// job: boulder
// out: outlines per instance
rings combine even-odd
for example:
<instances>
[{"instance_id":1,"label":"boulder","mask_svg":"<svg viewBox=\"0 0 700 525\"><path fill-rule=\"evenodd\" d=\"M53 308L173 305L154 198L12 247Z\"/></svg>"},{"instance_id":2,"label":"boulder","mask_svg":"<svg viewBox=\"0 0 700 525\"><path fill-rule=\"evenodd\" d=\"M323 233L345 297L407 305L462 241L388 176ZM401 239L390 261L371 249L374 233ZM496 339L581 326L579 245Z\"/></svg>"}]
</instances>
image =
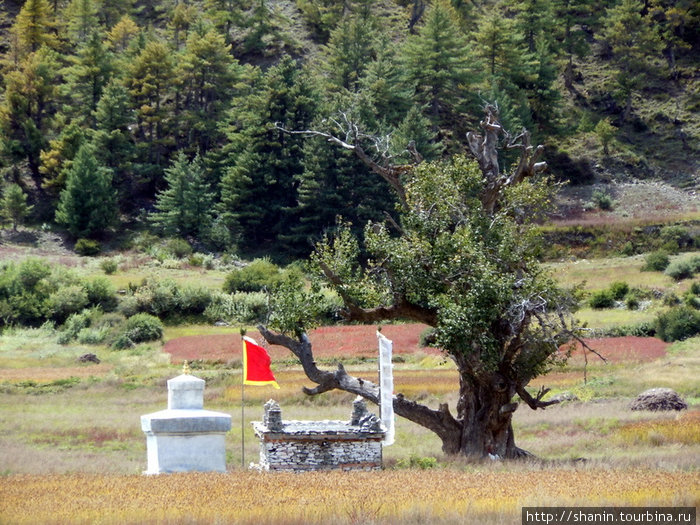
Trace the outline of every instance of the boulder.
<instances>
[{"instance_id":1,"label":"boulder","mask_svg":"<svg viewBox=\"0 0 700 525\"><path fill-rule=\"evenodd\" d=\"M84 363L92 362L93 363L98 364L101 362L99 358L93 353L88 353L81 355L78 359L79 362Z\"/></svg>"},{"instance_id":2,"label":"boulder","mask_svg":"<svg viewBox=\"0 0 700 525\"><path fill-rule=\"evenodd\" d=\"M678 393L671 389L667 388L652 388L638 395L636 399L630 404L630 410L638 410L661 411L675 410L679 411L688 408L687 403L682 399Z\"/></svg>"}]
</instances>

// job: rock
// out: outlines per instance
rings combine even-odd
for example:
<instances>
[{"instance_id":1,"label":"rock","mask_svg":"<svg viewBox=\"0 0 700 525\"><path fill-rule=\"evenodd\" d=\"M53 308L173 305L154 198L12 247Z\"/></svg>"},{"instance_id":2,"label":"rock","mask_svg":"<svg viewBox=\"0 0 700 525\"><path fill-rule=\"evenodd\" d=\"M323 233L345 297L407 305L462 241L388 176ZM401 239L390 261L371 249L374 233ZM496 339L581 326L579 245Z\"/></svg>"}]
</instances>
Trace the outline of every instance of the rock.
<instances>
[{"instance_id":1,"label":"rock","mask_svg":"<svg viewBox=\"0 0 700 525\"><path fill-rule=\"evenodd\" d=\"M579 401L579 398L574 394L568 391L564 391L551 397L550 401L558 401L559 403L568 402Z\"/></svg>"},{"instance_id":2,"label":"rock","mask_svg":"<svg viewBox=\"0 0 700 525\"><path fill-rule=\"evenodd\" d=\"M219 327L225 327L230 326L230 324L222 320L221 320L214 322L214 326Z\"/></svg>"},{"instance_id":3,"label":"rock","mask_svg":"<svg viewBox=\"0 0 700 525\"><path fill-rule=\"evenodd\" d=\"M91 353L88 353L81 355L78 359L79 362L84 363L93 362L91 363L99 364L101 361L95 354Z\"/></svg>"},{"instance_id":4,"label":"rock","mask_svg":"<svg viewBox=\"0 0 700 525\"><path fill-rule=\"evenodd\" d=\"M660 411L675 410L679 411L688 408L687 403L682 399L678 393L671 389L667 388L652 388L638 395L637 397L630 405L630 410L639 410Z\"/></svg>"}]
</instances>

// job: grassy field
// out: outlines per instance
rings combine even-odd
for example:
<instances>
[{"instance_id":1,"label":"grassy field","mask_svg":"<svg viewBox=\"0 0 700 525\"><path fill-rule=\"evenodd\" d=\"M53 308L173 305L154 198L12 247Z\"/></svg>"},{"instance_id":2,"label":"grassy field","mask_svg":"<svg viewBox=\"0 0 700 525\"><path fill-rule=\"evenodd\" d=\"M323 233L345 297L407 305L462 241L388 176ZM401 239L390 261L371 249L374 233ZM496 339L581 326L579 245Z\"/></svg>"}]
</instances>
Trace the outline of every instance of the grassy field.
<instances>
[{"instance_id":1,"label":"grassy field","mask_svg":"<svg viewBox=\"0 0 700 525\"><path fill-rule=\"evenodd\" d=\"M697 379L700 368L700 338L673 345L660 357L649 360L628 356L605 363L589 360L585 385L582 360L575 355L566 369L556 370L532 383L552 386L553 393L572 392L580 399L536 412L523 407L515 413L514 426L518 444L541 459L525 462L468 462L441 455L439 441L430 431L398 418L396 444L384 450L385 471L374 473L318 473L290 475L252 473L241 466L241 409L239 365L197 363L195 374L206 379L205 408L232 414L233 428L226 439L228 473L141 477L146 465L146 440L140 428L140 416L167 406L166 380L180 372L159 344L145 345L126 351L99 349L102 364L76 365L75 358L92 347L57 345L50 329L8 331L1 340L0 357L0 523L218 523L520 523L521 506L558 505L697 506L700 501L700 391ZM246 388L245 435L245 462L256 461L258 448L250 423L262 416L262 404L272 396L281 403L284 419L349 419L353 396L335 391L312 399L299 392L308 383L299 367L285 359L272 362L281 390L264 387ZM435 356L416 351L395 365L396 390L434 406L445 401L455 410L457 379L454 367ZM670 386L691 402L691 410L678 414L632 412L626 407L636 393L653 386ZM351 361L352 372L376 380L376 361Z\"/></svg>"},{"instance_id":2,"label":"grassy field","mask_svg":"<svg viewBox=\"0 0 700 525\"><path fill-rule=\"evenodd\" d=\"M540 458L525 462L471 462L444 456L434 433L398 418L396 444L383 450L384 471L372 473L261 474L249 471L246 464L257 459L258 447L250 423L262 417L262 406L271 396L281 403L284 419L349 419L353 397L336 391L310 399L300 391L309 381L284 349L270 349L280 389L247 387L244 420L241 415L240 362L236 327L166 326L164 340L121 351L98 345L59 344L54 328L8 329L0 337L0 523L485 523L519 523L522 505L670 505L697 506L700 501L700 383L700 337L648 351L643 340L619 339L596 340L596 348L609 357L608 363L576 352L567 365L533 381L530 387L549 386L553 394L570 393L579 398L538 412L521 406L513 421L517 444ZM232 414L233 429L226 437L228 473L144 477L146 444L139 416L167 407L166 380L179 374L184 358L193 359L194 374L206 380L205 408ZM384 333L396 341L395 390L434 407L443 401L456 411L458 379L453 364L434 351L416 344L423 326L385 326ZM682 295L690 283L678 283L658 272L640 272L643 258L638 257L558 263L550 265L564 286L585 281L588 292L602 289L619 280L637 287ZM329 367L342 358L354 374L376 382L375 327L325 328L312 335L320 366ZM198 282L217 290L225 272L178 268L125 259L112 279L119 288L150 276L184 282L200 271ZM593 329L602 329L651 321L665 306L657 301L641 310L583 308L575 315ZM631 412L627 405L640 391L657 386L674 388L689 402L690 409L679 414ZM100 275L100 264L75 261L72 267L83 275ZM101 364L80 364L76 358L87 352L98 354ZM219 352L208 347L230 337L236 341ZM186 348L187 354L166 353L174 348Z\"/></svg>"}]
</instances>

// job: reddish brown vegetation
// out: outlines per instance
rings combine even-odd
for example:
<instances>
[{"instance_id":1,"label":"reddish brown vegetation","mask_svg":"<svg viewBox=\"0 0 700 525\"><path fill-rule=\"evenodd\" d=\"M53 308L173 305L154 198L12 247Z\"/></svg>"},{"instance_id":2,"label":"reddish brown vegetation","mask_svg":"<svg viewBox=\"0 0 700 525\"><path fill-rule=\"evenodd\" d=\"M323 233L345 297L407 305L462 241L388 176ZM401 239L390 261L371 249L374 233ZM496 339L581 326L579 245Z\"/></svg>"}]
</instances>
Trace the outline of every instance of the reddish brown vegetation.
<instances>
[{"instance_id":1,"label":"reddish brown vegetation","mask_svg":"<svg viewBox=\"0 0 700 525\"><path fill-rule=\"evenodd\" d=\"M597 338L585 339L585 342L593 349L605 357L608 361L613 363L628 362L639 362L652 361L665 355L668 344L656 338L648 337L627 336L625 337ZM578 362L583 361L583 351L581 343L576 343L571 358L574 362ZM598 358L589 353L589 364L599 360Z\"/></svg>"},{"instance_id":2,"label":"reddish brown vegetation","mask_svg":"<svg viewBox=\"0 0 700 525\"><path fill-rule=\"evenodd\" d=\"M314 350L314 355L319 358L342 357L375 357L377 352L376 327L368 325L324 327L314 330L309 334ZM239 333L221 335L187 336L168 341L163 349L171 355L174 363L190 360L197 360L227 362L241 357L241 341ZM624 362L641 362L654 360L665 355L668 344L656 338L627 336L623 337L586 339L587 344L613 363ZM431 354L438 354L439 350L419 346L420 335L427 327L421 324L384 325L382 333L394 342L394 354L411 354L419 351ZM289 351L282 347L273 346L266 348L273 360L287 359L291 357ZM577 343L571 357L574 363L584 360L581 344ZM263 344L263 339L257 331L252 331L247 334ZM589 362L594 362L589 353Z\"/></svg>"},{"instance_id":3,"label":"reddish brown vegetation","mask_svg":"<svg viewBox=\"0 0 700 525\"><path fill-rule=\"evenodd\" d=\"M314 355L318 358L341 357L374 357L377 353L376 327L367 325L322 327L310 332L309 336L314 348ZM241 339L238 333L227 335L186 336L168 341L163 350L171 355L175 363L185 360L198 360L226 362L241 357ZM420 351L427 353L440 353L435 349L421 347L419 343L420 335L428 326L420 324L384 325L382 333L393 341L394 354L408 354ZM272 360L287 359L292 355L286 348L274 346L267 348ZM252 331L247 334L261 343L265 342L257 331Z\"/></svg>"}]
</instances>

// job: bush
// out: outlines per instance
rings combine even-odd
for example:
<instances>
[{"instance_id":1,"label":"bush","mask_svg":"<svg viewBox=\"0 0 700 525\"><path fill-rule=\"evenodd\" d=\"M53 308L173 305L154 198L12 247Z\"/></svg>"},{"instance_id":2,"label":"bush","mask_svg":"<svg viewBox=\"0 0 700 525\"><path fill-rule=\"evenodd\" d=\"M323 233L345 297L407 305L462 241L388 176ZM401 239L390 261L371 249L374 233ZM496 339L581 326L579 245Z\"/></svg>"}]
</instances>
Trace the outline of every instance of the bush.
<instances>
[{"instance_id":1,"label":"bush","mask_svg":"<svg viewBox=\"0 0 700 525\"><path fill-rule=\"evenodd\" d=\"M117 338L114 344L115 348L128 348L138 343L161 339L163 334L163 327L162 322L158 318L146 313L139 313L127 319L123 331Z\"/></svg>"},{"instance_id":2,"label":"bush","mask_svg":"<svg viewBox=\"0 0 700 525\"><path fill-rule=\"evenodd\" d=\"M105 312L110 312L115 310L118 304L118 300L114 286L112 285L110 281L103 277L98 277L90 281L87 281L84 286L86 291L88 300L90 305L99 307Z\"/></svg>"},{"instance_id":3,"label":"bush","mask_svg":"<svg viewBox=\"0 0 700 525\"><path fill-rule=\"evenodd\" d=\"M85 256L93 256L99 254L101 250L100 244L94 240L81 238L77 240L76 245L75 243L74 251L80 255Z\"/></svg>"},{"instance_id":4,"label":"bush","mask_svg":"<svg viewBox=\"0 0 700 525\"><path fill-rule=\"evenodd\" d=\"M599 209L607 211L613 209L614 202L611 196L603 191L599 190L595 190L592 194L592 201Z\"/></svg>"},{"instance_id":5,"label":"bush","mask_svg":"<svg viewBox=\"0 0 700 525\"><path fill-rule=\"evenodd\" d=\"M70 315L82 311L88 304L88 298L87 293L83 287L78 285L72 285L59 288L57 291L51 294L48 301L51 318L60 324L66 321Z\"/></svg>"},{"instance_id":6,"label":"bush","mask_svg":"<svg viewBox=\"0 0 700 525\"><path fill-rule=\"evenodd\" d=\"M671 342L686 339L694 336L700 333L700 311L687 306L679 306L671 309L666 312L659 315L655 322L655 329L658 337L667 342Z\"/></svg>"},{"instance_id":7,"label":"bush","mask_svg":"<svg viewBox=\"0 0 700 525\"><path fill-rule=\"evenodd\" d=\"M645 263L643 267L642 266L642 271L664 271L669 266L670 260L668 253L664 251L657 251L647 255L645 258Z\"/></svg>"},{"instance_id":8,"label":"bush","mask_svg":"<svg viewBox=\"0 0 700 525\"><path fill-rule=\"evenodd\" d=\"M615 302L614 298L610 290L601 290L593 294L589 301L591 308L598 309L610 308L614 306Z\"/></svg>"},{"instance_id":9,"label":"bush","mask_svg":"<svg viewBox=\"0 0 700 525\"><path fill-rule=\"evenodd\" d=\"M696 281L692 283L689 291L693 294L696 295L700 295L700 281Z\"/></svg>"},{"instance_id":10,"label":"bush","mask_svg":"<svg viewBox=\"0 0 700 525\"><path fill-rule=\"evenodd\" d=\"M177 290L177 298L179 307L182 313L187 314L202 314L210 304L212 302L213 292L204 286L187 286Z\"/></svg>"},{"instance_id":11,"label":"bush","mask_svg":"<svg viewBox=\"0 0 700 525\"><path fill-rule=\"evenodd\" d=\"M280 281L282 277L279 267L266 259L256 259L246 266L242 268L234 270L227 275L223 286L223 290L228 293L243 292L259 292L266 288L270 289L275 287Z\"/></svg>"},{"instance_id":12,"label":"bush","mask_svg":"<svg viewBox=\"0 0 700 525\"><path fill-rule=\"evenodd\" d=\"M611 294L614 300L620 301L624 299L624 297L628 294L630 289L628 284L625 282L613 282L609 288Z\"/></svg>"},{"instance_id":13,"label":"bush","mask_svg":"<svg viewBox=\"0 0 700 525\"><path fill-rule=\"evenodd\" d=\"M265 321L268 311L268 295L262 292L254 292L248 293L241 292L230 295L220 293L213 296L212 300L204 312L205 318L211 322L224 321L231 323L241 323L243 324L261 322Z\"/></svg>"},{"instance_id":14,"label":"bush","mask_svg":"<svg viewBox=\"0 0 700 525\"><path fill-rule=\"evenodd\" d=\"M168 241L166 249L170 254L178 259L183 259L181 258L187 257L192 254L193 251L192 248L188 242L182 239L176 238Z\"/></svg>"},{"instance_id":15,"label":"bush","mask_svg":"<svg viewBox=\"0 0 700 525\"><path fill-rule=\"evenodd\" d=\"M678 225L670 225L661 229L660 234L660 238L663 244L673 246L675 253L680 249L684 249L691 248L694 244L694 240L686 227Z\"/></svg>"},{"instance_id":16,"label":"bush","mask_svg":"<svg viewBox=\"0 0 700 525\"><path fill-rule=\"evenodd\" d=\"M70 315L65 322L58 337L58 344L67 344L76 338L81 331L89 327L91 323L91 312L85 309L84 311Z\"/></svg>"},{"instance_id":17,"label":"bush","mask_svg":"<svg viewBox=\"0 0 700 525\"><path fill-rule=\"evenodd\" d=\"M669 276L678 281L689 278L693 277L695 271L694 266L691 261L685 260L676 260L671 263L666 269L664 273Z\"/></svg>"},{"instance_id":18,"label":"bush","mask_svg":"<svg viewBox=\"0 0 700 525\"><path fill-rule=\"evenodd\" d=\"M101 269L108 275L111 275L117 272L118 264L116 260L111 258L101 260L100 265Z\"/></svg>"}]
</instances>

